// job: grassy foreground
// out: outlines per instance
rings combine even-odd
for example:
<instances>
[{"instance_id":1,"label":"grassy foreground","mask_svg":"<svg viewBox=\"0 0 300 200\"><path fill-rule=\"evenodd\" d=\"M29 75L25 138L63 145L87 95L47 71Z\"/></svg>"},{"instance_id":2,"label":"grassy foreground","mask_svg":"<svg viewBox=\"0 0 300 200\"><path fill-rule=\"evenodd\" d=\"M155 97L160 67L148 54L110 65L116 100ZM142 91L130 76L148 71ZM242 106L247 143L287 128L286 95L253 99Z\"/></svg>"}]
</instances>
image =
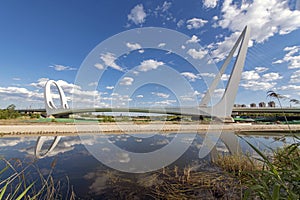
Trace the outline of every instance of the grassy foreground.
<instances>
[{"instance_id":1,"label":"grassy foreground","mask_svg":"<svg viewBox=\"0 0 300 200\"><path fill-rule=\"evenodd\" d=\"M292 199L300 199L300 143L298 142L273 150L273 155L268 156L263 153L254 146L246 141L261 158L255 159L248 156L229 155L220 157L216 160L215 164L221 167L225 171L229 172L239 178L241 184L247 188L243 193L243 199Z\"/></svg>"},{"instance_id":2,"label":"grassy foreground","mask_svg":"<svg viewBox=\"0 0 300 200\"><path fill-rule=\"evenodd\" d=\"M51 164L51 168L48 174L44 176L38 167L33 163L25 164L23 167L23 162L17 159L7 160L4 158L0 158L0 164L6 166L0 170L0 200L4 199L7 200L22 200L20 199L29 200L34 200L38 199L42 200L55 199L60 199L64 196L68 199L72 200L75 199L75 194L71 188L68 188L67 194L62 194L60 190L60 182L55 182L52 176L53 170L56 164L56 159ZM39 178L34 178L30 175L37 173Z\"/></svg>"}]
</instances>

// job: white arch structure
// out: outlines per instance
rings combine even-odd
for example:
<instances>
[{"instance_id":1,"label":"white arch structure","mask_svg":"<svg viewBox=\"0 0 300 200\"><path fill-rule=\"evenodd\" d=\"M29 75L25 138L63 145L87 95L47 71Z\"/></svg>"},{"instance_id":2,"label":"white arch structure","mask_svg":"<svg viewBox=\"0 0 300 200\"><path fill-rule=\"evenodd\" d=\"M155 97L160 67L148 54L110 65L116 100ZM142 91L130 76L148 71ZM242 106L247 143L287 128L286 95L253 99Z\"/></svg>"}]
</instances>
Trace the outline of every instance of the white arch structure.
<instances>
[{"instance_id":1,"label":"white arch structure","mask_svg":"<svg viewBox=\"0 0 300 200\"><path fill-rule=\"evenodd\" d=\"M213 116L218 117L222 119L231 116L232 111L234 103L237 93L244 65L247 52L250 35L250 29L246 26L233 47L226 59L219 72L215 77L213 81L200 103L198 107L170 108L158 109L130 108L110 109L104 108L96 109L98 108L76 109L70 109L68 105L67 100L64 93L62 89L55 81L51 80L48 81L45 86L45 90L44 94L45 98L45 104L47 115L66 115L74 113L87 112L119 112L117 111L124 112L128 111L131 112L141 112L160 113L167 114L190 115L200 115ZM236 58L227 86L223 95L219 102L212 106L208 106L209 101L217 86L221 79L221 78L233 57L238 48L238 52ZM50 89L51 85L55 85L59 92L61 104L59 108L54 105Z\"/></svg>"},{"instance_id":2,"label":"white arch structure","mask_svg":"<svg viewBox=\"0 0 300 200\"><path fill-rule=\"evenodd\" d=\"M61 86L57 84L54 80L50 80L46 82L44 92L45 107L46 109L47 115L51 115L51 114L53 110L57 110L58 108L54 103L53 100L51 92L51 86L54 85L58 90L60 97L60 101L61 105L59 108L61 109L69 109L69 108L66 97L63 90L62 90Z\"/></svg>"},{"instance_id":3,"label":"white arch structure","mask_svg":"<svg viewBox=\"0 0 300 200\"><path fill-rule=\"evenodd\" d=\"M41 153L41 150L46 140L47 142L47 137L43 136L39 136L41 137L38 137L37 142L35 148L35 152L34 150L36 158L43 158L47 156L50 152L52 152L59 142L62 136L55 136L51 144L47 150L43 153Z\"/></svg>"},{"instance_id":4,"label":"white arch structure","mask_svg":"<svg viewBox=\"0 0 300 200\"><path fill-rule=\"evenodd\" d=\"M223 118L231 116L235 98L237 94L238 88L242 73L247 52L249 39L250 39L250 29L246 26L226 59L219 72L215 77L212 83L208 89L205 95L200 103L199 107L184 108L180 108L148 109L131 108L111 109L103 108L105 109L97 109L93 108L89 109L70 109L68 105L66 97L61 87L54 81L50 80L46 83L44 92L45 104L47 115L58 115L60 114L65 115L73 113L86 112L118 112L116 111L125 112L142 112L159 113L168 114L191 115L197 115L201 114ZM207 106L210 100L211 96L215 90L231 60L238 47L239 47L238 53L227 86L223 95L219 102L211 107ZM35 150L35 155L39 158L45 157L48 153L52 151L58 143L61 137L57 135L48 149L44 154L40 154L41 149L45 140L39 137ZM59 92L61 105L58 109L54 104L51 93L51 85L55 85ZM228 147L232 153L236 153L240 152L240 149L233 149L237 146L238 140L229 141L226 137L222 139L227 141Z\"/></svg>"}]
</instances>

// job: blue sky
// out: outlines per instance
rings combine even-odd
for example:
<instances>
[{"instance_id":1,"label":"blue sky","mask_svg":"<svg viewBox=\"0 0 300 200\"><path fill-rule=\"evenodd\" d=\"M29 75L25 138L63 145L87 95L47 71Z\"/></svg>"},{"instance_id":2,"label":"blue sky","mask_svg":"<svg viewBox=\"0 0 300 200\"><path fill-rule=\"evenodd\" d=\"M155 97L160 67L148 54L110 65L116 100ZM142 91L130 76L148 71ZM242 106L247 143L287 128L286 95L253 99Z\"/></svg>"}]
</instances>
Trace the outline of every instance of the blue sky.
<instances>
[{"instance_id":1,"label":"blue sky","mask_svg":"<svg viewBox=\"0 0 300 200\"><path fill-rule=\"evenodd\" d=\"M275 0L253 1L210 0L136 1L121 0L101 1L92 0L86 1L18 1L0 1L0 65L1 69L0 78L0 107L4 108L13 103L19 108L44 108L43 97L43 86L48 78L59 82L65 91L67 96L80 95L77 100L86 105L90 103L96 106L111 106L111 102L117 106L131 105L138 106L150 106L157 105L168 106L177 105L184 101L187 105L199 102L206 89L204 81L208 81L213 77L212 73L195 71L184 58L180 58L172 52L164 52L160 49L145 49L135 41L124 41L124 47L128 48L129 53L117 58L110 52L99 54L100 65L94 65L93 70L102 70L105 75L98 80L86 83L97 91L76 84L77 77L84 60L97 45L116 34L136 28L157 27L172 29L186 35L190 38L190 44L202 45L197 49L185 49L190 59L198 59L203 55L209 55L217 67L220 67L245 25L251 26L251 39L236 102L242 104L258 103L262 101L267 102L266 95L267 90L274 90L279 93L300 100L300 2L296 0L284 1ZM153 83L146 84L134 91L130 91L130 86L137 82L139 74L151 73L155 77L174 79L174 83L181 84L173 77L167 77L168 72L163 70L165 65L173 69L184 79L177 77L192 89L179 94L168 87ZM227 70L222 79L226 83L231 70ZM224 88L220 88L216 93L216 97L220 96ZM103 63L109 65L104 71ZM160 46L168 45L161 41ZM290 105L287 100L284 105Z\"/></svg>"}]
</instances>

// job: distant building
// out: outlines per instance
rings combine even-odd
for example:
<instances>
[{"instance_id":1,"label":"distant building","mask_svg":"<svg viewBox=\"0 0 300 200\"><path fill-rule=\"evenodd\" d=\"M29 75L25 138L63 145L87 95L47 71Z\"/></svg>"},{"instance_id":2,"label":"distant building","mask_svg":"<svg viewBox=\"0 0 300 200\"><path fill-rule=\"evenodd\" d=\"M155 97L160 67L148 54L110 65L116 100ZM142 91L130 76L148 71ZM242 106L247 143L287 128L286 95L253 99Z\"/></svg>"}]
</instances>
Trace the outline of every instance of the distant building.
<instances>
[{"instance_id":1,"label":"distant building","mask_svg":"<svg viewBox=\"0 0 300 200\"><path fill-rule=\"evenodd\" d=\"M275 102L274 101L270 101L269 103L268 101L268 107L275 107Z\"/></svg>"},{"instance_id":2,"label":"distant building","mask_svg":"<svg viewBox=\"0 0 300 200\"><path fill-rule=\"evenodd\" d=\"M259 107L266 107L266 103L264 102L260 102L259 105Z\"/></svg>"},{"instance_id":3,"label":"distant building","mask_svg":"<svg viewBox=\"0 0 300 200\"><path fill-rule=\"evenodd\" d=\"M255 103L251 103L250 106L251 108L256 107L256 104Z\"/></svg>"}]
</instances>

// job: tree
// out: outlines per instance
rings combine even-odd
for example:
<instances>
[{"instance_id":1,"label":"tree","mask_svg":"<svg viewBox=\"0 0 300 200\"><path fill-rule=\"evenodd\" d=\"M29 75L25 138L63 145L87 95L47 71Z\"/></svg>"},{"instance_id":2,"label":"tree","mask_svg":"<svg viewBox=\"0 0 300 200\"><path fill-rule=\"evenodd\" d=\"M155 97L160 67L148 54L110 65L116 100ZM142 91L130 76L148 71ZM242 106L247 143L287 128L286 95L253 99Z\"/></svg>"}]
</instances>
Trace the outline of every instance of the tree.
<instances>
[{"instance_id":1,"label":"tree","mask_svg":"<svg viewBox=\"0 0 300 200\"><path fill-rule=\"evenodd\" d=\"M282 109L282 105L280 99L286 99L286 97L277 93L272 90L271 90L267 92L267 97L273 98L277 99L278 102L281 109ZM288 122L287 118L283 110L282 111L283 115L286 122L290 131L291 131L291 129Z\"/></svg>"},{"instance_id":2,"label":"tree","mask_svg":"<svg viewBox=\"0 0 300 200\"><path fill-rule=\"evenodd\" d=\"M6 109L0 110L0 119L13 119L18 117L21 115L16 111L15 110L16 106L14 104L10 104L12 105L9 105Z\"/></svg>"},{"instance_id":3,"label":"tree","mask_svg":"<svg viewBox=\"0 0 300 200\"><path fill-rule=\"evenodd\" d=\"M16 107L14 104L10 104L6 109L12 111L14 111Z\"/></svg>"},{"instance_id":4,"label":"tree","mask_svg":"<svg viewBox=\"0 0 300 200\"><path fill-rule=\"evenodd\" d=\"M300 104L300 101L296 99L290 99L290 103L299 104Z\"/></svg>"}]
</instances>

